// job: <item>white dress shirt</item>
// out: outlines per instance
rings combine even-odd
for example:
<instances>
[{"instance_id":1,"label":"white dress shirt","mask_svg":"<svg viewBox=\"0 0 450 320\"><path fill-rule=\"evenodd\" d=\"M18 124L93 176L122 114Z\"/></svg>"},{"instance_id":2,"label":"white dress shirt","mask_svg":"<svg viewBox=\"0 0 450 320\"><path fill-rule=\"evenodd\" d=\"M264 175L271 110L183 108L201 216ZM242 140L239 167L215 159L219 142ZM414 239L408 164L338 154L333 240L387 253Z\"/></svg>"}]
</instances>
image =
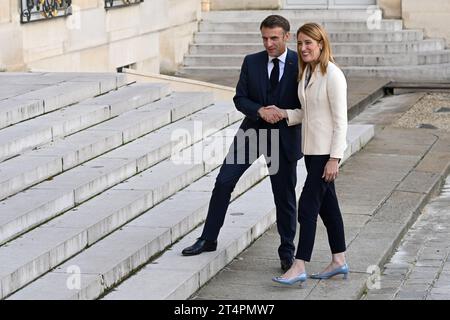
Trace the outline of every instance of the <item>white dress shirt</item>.
<instances>
[{"instance_id":1,"label":"white dress shirt","mask_svg":"<svg viewBox=\"0 0 450 320\"><path fill-rule=\"evenodd\" d=\"M270 80L270 75L274 65L272 61L273 59L278 58L279 62L279 81L281 81L282 76L283 76L286 58L287 56L287 47L285 51L282 55L281 55L278 57L271 57L269 56L267 68L268 68L268 75Z\"/></svg>"}]
</instances>

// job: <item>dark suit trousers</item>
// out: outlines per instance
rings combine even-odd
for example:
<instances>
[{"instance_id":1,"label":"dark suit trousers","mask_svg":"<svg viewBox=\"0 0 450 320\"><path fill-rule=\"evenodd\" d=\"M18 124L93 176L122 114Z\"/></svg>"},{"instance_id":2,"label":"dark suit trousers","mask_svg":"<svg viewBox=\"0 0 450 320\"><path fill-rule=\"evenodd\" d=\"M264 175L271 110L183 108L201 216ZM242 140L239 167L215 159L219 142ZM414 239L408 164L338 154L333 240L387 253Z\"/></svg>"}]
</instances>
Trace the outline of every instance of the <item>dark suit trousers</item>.
<instances>
[{"instance_id":1,"label":"dark suit trousers","mask_svg":"<svg viewBox=\"0 0 450 320\"><path fill-rule=\"evenodd\" d=\"M276 208L277 228L281 239L281 243L278 250L280 259L292 259L295 251L294 240L296 229L296 199L295 188L297 179L296 174L297 161L288 161L282 149L280 151L278 170L271 173L270 177ZM217 239L225 218L226 212L228 208L231 196L236 184L245 171L249 168L252 162L248 157L248 148L245 148L246 156L246 162L241 164L225 160L216 179L215 186L212 192L207 216L201 238L212 241ZM232 145L226 158L236 159L237 150Z\"/></svg>"},{"instance_id":2,"label":"dark suit trousers","mask_svg":"<svg viewBox=\"0 0 450 320\"><path fill-rule=\"evenodd\" d=\"M314 244L316 231L317 217L319 214L325 225L327 230L329 244L333 254L338 253L345 252L346 248L343 222L335 190L335 186L334 182L326 182L322 177L325 166L330 156L328 155L304 155L307 172L307 177L299 201L299 215L298 215L300 226L299 244L297 249L296 258L306 261L310 261Z\"/></svg>"}]
</instances>

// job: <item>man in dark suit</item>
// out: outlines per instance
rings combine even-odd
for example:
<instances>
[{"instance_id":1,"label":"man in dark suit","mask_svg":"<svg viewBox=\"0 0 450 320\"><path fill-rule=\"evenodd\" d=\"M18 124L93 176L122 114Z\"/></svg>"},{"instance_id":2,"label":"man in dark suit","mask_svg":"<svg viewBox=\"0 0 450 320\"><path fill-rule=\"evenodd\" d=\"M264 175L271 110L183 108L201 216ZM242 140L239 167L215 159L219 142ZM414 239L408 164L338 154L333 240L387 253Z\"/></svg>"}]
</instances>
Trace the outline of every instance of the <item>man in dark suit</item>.
<instances>
[{"instance_id":1,"label":"man in dark suit","mask_svg":"<svg viewBox=\"0 0 450 320\"><path fill-rule=\"evenodd\" d=\"M296 193L295 195L297 161L302 157L300 125L288 127L286 121L282 121L283 115L274 106L283 109L301 108L297 93L298 61L297 54L287 48L290 26L286 19L277 15L270 15L262 22L260 28L265 51L246 56L243 63L234 101L236 108L247 116L243 121L217 177L210 201L208 212L202 235L193 245L184 249L182 255L195 255L203 252L216 250L219 231L223 224L233 189L242 175L259 156L263 154L268 162L269 171L276 208L277 227L281 240L278 252L283 270L288 270L293 261L295 247L293 242L296 231Z\"/></svg>"}]
</instances>

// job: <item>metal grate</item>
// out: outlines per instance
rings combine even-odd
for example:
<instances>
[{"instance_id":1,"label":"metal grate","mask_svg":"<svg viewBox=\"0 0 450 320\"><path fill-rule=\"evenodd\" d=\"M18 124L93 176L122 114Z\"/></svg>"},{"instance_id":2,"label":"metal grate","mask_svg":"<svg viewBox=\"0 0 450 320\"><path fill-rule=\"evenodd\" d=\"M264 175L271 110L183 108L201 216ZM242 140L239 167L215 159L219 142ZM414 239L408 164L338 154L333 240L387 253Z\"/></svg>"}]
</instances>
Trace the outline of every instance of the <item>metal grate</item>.
<instances>
[{"instance_id":1,"label":"metal grate","mask_svg":"<svg viewBox=\"0 0 450 320\"><path fill-rule=\"evenodd\" d=\"M141 3L145 1L143 0L105 0L105 9L109 9L116 8L124 7L132 5L136 5Z\"/></svg>"},{"instance_id":2,"label":"metal grate","mask_svg":"<svg viewBox=\"0 0 450 320\"><path fill-rule=\"evenodd\" d=\"M21 23L29 23L29 22L45 20L59 17L63 17L68 16L72 14L72 0L21 0Z\"/></svg>"}]
</instances>

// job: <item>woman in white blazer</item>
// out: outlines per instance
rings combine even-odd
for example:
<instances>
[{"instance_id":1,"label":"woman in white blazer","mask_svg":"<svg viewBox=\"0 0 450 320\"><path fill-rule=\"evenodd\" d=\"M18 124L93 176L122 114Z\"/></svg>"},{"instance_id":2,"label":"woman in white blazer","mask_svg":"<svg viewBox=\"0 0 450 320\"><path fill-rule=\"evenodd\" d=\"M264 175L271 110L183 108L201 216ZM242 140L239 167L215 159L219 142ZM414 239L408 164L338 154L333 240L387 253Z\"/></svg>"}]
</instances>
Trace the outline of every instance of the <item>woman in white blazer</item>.
<instances>
[{"instance_id":1,"label":"woman in white blazer","mask_svg":"<svg viewBox=\"0 0 450 320\"><path fill-rule=\"evenodd\" d=\"M339 163L343 156L346 148L347 116L347 83L344 75L334 62L328 37L324 29L316 23L307 23L297 30L297 41L299 61L299 80L298 93L302 109L290 110L278 110L281 116L286 119L289 126L302 123L302 149L307 170L307 176L299 202L299 211L300 235L295 260L292 266L283 276L274 278L274 281L285 284L291 284L305 281L307 277L305 269L305 262L309 262L312 254L316 230L317 216L320 215L326 227L333 260L321 273L309 276L313 278L326 279L341 273L346 279L348 272L348 267L345 260L346 247L343 222L335 190L334 181L339 173Z\"/></svg>"}]
</instances>

